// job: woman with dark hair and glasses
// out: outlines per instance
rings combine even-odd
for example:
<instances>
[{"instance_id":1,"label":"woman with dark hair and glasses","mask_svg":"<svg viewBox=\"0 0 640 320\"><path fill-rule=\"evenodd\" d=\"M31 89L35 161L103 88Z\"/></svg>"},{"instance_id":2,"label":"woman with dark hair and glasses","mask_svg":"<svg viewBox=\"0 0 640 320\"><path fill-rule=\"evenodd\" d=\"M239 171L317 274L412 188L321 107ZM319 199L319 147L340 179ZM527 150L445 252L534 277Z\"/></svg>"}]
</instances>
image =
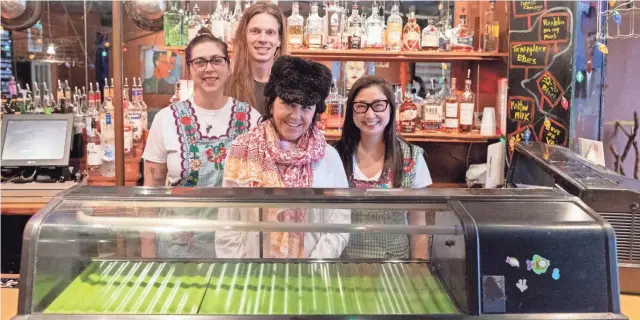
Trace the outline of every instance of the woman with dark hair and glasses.
<instances>
[{"instance_id":1,"label":"woman with dark hair and glasses","mask_svg":"<svg viewBox=\"0 0 640 320\"><path fill-rule=\"evenodd\" d=\"M227 45L203 27L186 48L185 52L189 74L194 84L194 95L188 99L171 105L158 112L152 124L143 156L145 160L144 171L144 186L164 186L168 184L174 186L203 187L216 187L221 185L227 153L232 141L238 136L256 125L260 114L245 102L240 102L223 94L224 86L231 73ZM172 235L172 243L166 244L164 252L171 256L213 256L213 234L202 235L201 242L194 233ZM211 216L217 213L204 210L193 212L185 209L176 214L185 215ZM153 240L150 246L145 246L153 253ZM165 210L160 214L173 215ZM205 246L205 241L211 245Z\"/></svg>"},{"instance_id":2,"label":"woman with dark hair and glasses","mask_svg":"<svg viewBox=\"0 0 640 320\"><path fill-rule=\"evenodd\" d=\"M342 136L335 146L341 158L351 188L425 188L432 183L422 149L407 142L396 133L394 96L386 81L376 76L365 76L355 82L349 94ZM427 237L379 233L381 234L352 234L342 257L347 258L388 258L392 259L417 258L425 258L427 253ZM352 223L399 224L425 224L425 212L401 212L385 210L352 210Z\"/></svg>"}]
</instances>

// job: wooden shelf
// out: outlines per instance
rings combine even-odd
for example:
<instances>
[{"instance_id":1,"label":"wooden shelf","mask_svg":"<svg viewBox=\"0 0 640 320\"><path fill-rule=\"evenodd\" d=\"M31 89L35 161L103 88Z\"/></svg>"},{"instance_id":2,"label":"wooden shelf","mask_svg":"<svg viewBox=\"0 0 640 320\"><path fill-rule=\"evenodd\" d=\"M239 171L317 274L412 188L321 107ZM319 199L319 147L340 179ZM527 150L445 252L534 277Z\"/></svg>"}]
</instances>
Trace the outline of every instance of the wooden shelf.
<instances>
[{"instance_id":1,"label":"wooden shelf","mask_svg":"<svg viewBox=\"0 0 640 320\"><path fill-rule=\"evenodd\" d=\"M486 143L492 140L497 140L500 138L500 134L496 132L496 134L491 136L486 136L480 135L478 132L464 133L432 132L422 131L417 131L414 133L400 133L408 142L430 142L453 143ZM324 130L323 133L328 141L337 141L341 136L341 132L336 130Z\"/></svg>"},{"instance_id":2,"label":"wooden shelf","mask_svg":"<svg viewBox=\"0 0 640 320\"><path fill-rule=\"evenodd\" d=\"M378 61L417 62L440 61L490 61L508 59L508 53L465 52L450 52L428 51L393 51L366 49L364 50L338 50L316 49L290 49L291 55L314 60L335 61ZM166 47L167 50L178 51L184 51L185 47Z\"/></svg>"}]
</instances>

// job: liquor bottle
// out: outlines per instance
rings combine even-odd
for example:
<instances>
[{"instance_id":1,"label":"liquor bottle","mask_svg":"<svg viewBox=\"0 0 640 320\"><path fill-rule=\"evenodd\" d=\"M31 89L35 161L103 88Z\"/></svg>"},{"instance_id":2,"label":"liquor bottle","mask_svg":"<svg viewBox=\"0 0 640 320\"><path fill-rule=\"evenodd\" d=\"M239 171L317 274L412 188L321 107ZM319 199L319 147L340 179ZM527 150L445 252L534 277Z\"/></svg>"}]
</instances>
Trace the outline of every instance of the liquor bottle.
<instances>
[{"instance_id":1,"label":"liquor bottle","mask_svg":"<svg viewBox=\"0 0 640 320\"><path fill-rule=\"evenodd\" d=\"M86 166L88 175L93 177L102 175L101 174L102 159L104 154L102 148L100 138L97 132L97 123L96 118L91 117L87 117L87 123L86 127L87 135L86 160Z\"/></svg>"},{"instance_id":2,"label":"liquor bottle","mask_svg":"<svg viewBox=\"0 0 640 320\"><path fill-rule=\"evenodd\" d=\"M227 25L226 20L224 16L222 1L221 0L217 0L216 8L211 18L211 22L212 32L214 36L224 41L225 41L225 36L226 32L225 28Z\"/></svg>"},{"instance_id":3,"label":"liquor bottle","mask_svg":"<svg viewBox=\"0 0 640 320\"><path fill-rule=\"evenodd\" d=\"M326 47L329 49L341 49L342 39L341 41L342 17L343 8L337 3L338 2L334 0L329 2L329 5L327 11L328 27L327 38L327 42Z\"/></svg>"},{"instance_id":4,"label":"liquor bottle","mask_svg":"<svg viewBox=\"0 0 640 320\"><path fill-rule=\"evenodd\" d=\"M451 132L455 132L458 130L459 120L458 112L459 110L459 101L456 89L457 79L455 78L451 78L451 86L449 94L445 101L445 127L447 131Z\"/></svg>"},{"instance_id":5,"label":"liquor bottle","mask_svg":"<svg viewBox=\"0 0 640 320\"><path fill-rule=\"evenodd\" d=\"M440 35L440 50L443 51L447 51L445 52L451 51L451 46L453 42L453 30L450 26L449 20L450 20L448 15L447 15L442 23Z\"/></svg>"},{"instance_id":6,"label":"liquor bottle","mask_svg":"<svg viewBox=\"0 0 640 320\"><path fill-rule=\"evenodd\" d=\"M305 36L305 41L309 49L318 49L322 48L323 43L324 39L323 22L322 18L318 14L318 5L315 1L311 5L311 11L310 15L307 20L307 33Z\"/></svg>"},{"instance_id":7,"label":"liquor bottle","mask_svg":"<svg viewBox=\"0 0 640 320\"><path fill-rule=\"evenodd\" d=\"M72 100L71 93L71 89L68 83L68 80L65 80L65 99L68 105L69 104L70 104ZM66 113L70 113L74 111L72 110L64 110L61 112ZM67 109L69 109L68 107Z\"/></svg>"},{"instance_id":8,"label":"liquor bottle","mask_svg":"<svg viewBox=\"0 0 640 320\"><path fill-rule=\"evenodd\" d=\"M142 140L143 129L142 122L142 107L139 101L139 92L135 82L135 77L133 78L132 97L132 102L128 110L129 114L129 118L131 123L132 128L133 140L134 145L137 144L141 144Z\"/></svg>"},{"instance_id":9,"label":"liquor bottle","mask_svg":"<svg viewBox=\"0 0 640 320\"><path fill-rule=\"evenodd\" d=\"M416 122L416 126L418 129L421 128L421 122L423 110L424 102L425 104L425 99L418 95L417 89L416 87L412 87L412 92L411 90L412 97L412 101L416 106L416 116L414 121Z\"/></svg>"},{"instance_id":10,"label":"liquor bottle","mask_svg":"<svg viewBox=\"0 0 640 320\"><path fill-rule=\"evenodd\" d=\"M367 19L366 30L366 48L373 49L384 49L385 46L383 42L383 25L380 19L379 14L379 10L378 6L374 3L372 7L372 15Z\"/></svg>"},{"instance_id":11,"label":"liquor bottle","mask_svg":"<svg viewBox=\"0 0 640 320\"><path fill-rule=\"evenodd\" d=\"M115 79L111 78L111 86L109 88L109 94L112 100L113 99L115 98L115 90L114 92L115 88L114 80Z\"/></svg>"},{"instance_id":12,"label":"liquor bottle","mask_svg":"<svg viewBox=\"0 0 640 320\"><path fill-rule=\"evenodd\" d=\"M395 107L396 105L394 116L395 116L396 126L397 130L400 131L400 121L401 123L400 114L400 106L402 105L403 101L403 97L402 88L400 84L394 84L394 95Z\"/></svg>"},{"instance_id":13,"label":"liquor bottle","mask_svg":"<svg viewBox=\"0 0 640 320\"><path fill-rule=\"evenodd\" d=\"M10 107L8 109L10 113L16 114L20 114L20 108L18 102L18 96L17 91L18 93L17 85L13 76L11 76L10 79L9 85L9 89L10 101L8 101L8 103Z\"/></svg>"},{"instance_id":14,"label":"liquor bottle","mask_svg":"<svg viewBox=\"0 0 640 320\"><path fill-rule=\"evenodd\" d=\"M361 27L363 36L361 40L361 48L366 48L367 46L367 35L368 27L367 29L368 23L368 18L366 14L363 9L362 15L361 13L362 29Z\"/></svg>"},{"instance_id":15,"label":"liquor bottle","mask_svg":"<svg viewBox=\"0 0 640 320\"><path fill-rule=\"evenodd\" d=\"M58 79L58 86L56 98L57 102L54 112L55 113L66 113L65 106L66 100L65 102L64 94L61 83L60 79Z\"/></svg>"},{"instance_id":16,"label":"liquor bottle","mask_svg":"<svg viewBox=\"0 0 640 320\"><path fill-rule=\"evenodd\" d=\"M101 105L102 101L101 96L101 92L99 87L99 83L97 81L96 84L96 90L94 93L94 98L96 106L97 107Z\"/></svg>"},{"instance_id":17,"label":"liquor bottle","mask_svg":"<svg viewBox=\"0 0 640 320\"><path fill-rule=\"evenodd\" d=\"M196 2L193 8L192 14L189 21L188 29L187 33L189 42L197 35L199 30L204 26L204 22L201 17L200 14L200 9Z\"/></svg>"},{"instance_id":18,"label":"liquor bottle","mask_svg":"<svg viewBox=\"0 0 640 320\"><path fill-rule=\"evenodd\" d=\"M34 91L33 99L34 105L34 113L37 114L44 114L44 109L43 109L41 92L38 87L37 82L33 81Z\"/></svg>"},{"instance_id":19,"label":"liquor bottle","mask_svg":"<svg viewBox=\"0 0 640 320\"><path fill-rule=\"evenodd\" d=\"M111 177L115 176L115 130L113 122L113 117L114 107L111 99L105 99L105 123L100 134L100 142L102 149L102 160L101 175L105 177Z\"/></svg>"},{"instance_id":20,"label":"liquor bottle","mask_svg":"<svg viewBox=\"0 0 640 320\"><path fill-rule=\"evenodd\" d=\"M347 30L349 46L350 49L361 49L363 37L362 18L359 13L359 7L356 0L354 1L352 7L351 15L348 19L348 28Z\"/></svg>"},{"instance_id":21,"label":"liquor bottle","mask_svg":"<svg viewBox=\"0 0 640 320\"><path fill-rule=\"evenodd\" d=\"M454 30L454 36L455 41L452 42L451 49L454 51L472 51L474 47L473 46L473 41L474 31L469 28L466 24L466 15L460 15L460 23Z\"/></svg>"},{"instance_id":22,"label":"liquor bottle","mask_svg":"<svg viewBox=\"0 0 640 320\"><path fill-rule=\"evenodd\" d=\"M44 113L47 114L53 114L53 108L54 110L53 104L53 100L47 86L46 82L43 82L43 105Z\"/></svg>"},{"instance_id":23,"label":"liquor bottle","mask_svg":"<svg viewBox=\"0 0 640 320\"><path fill-rule=\"evenodd\" d=\"M304 19L299 13L299 6L298 1L294 1L292 5L292 12L291 16L287 18L288 38L288 45L292 48L303 48L303 41L304 33L303 35L304 23Z\"/></svg>"},{"instance_id":24,"label":"liquor bottle","mask_svg":"<svg viewBox=\"0 0 640 320\"><path fill-rule=\"evenodd\" d=\"M333 81L329 95L325 101L326 106L326 110L321 117L322 120L324 120L325 128L333 130L342 130L344 119L344 105L345 101L343 97L338 92L337 80L333 78Z\"/></svg>"},{"instance_id":25,"label":"liquor bottle","mask_svg":"<svg viewBox=\"0 0 640 320\"><path fill-rule=\"evenodd\" d=\"M490 7L485 13L485 26L483 36L483 52L498 52L499 48L499 32L500 30L495 7L495 0L490 0Z\"/></svg>"},{"instance_id":26,"label":"liquor bottle","mask_svg":"<svg viewBox=\"0 0 640 320\"><path fill-rule=\"evenodd\" d=\"M35 112L35 108L33 100L33 96L30 88L28 83L25 84L26 88L26 94L24 104L25 102L25 112L28 114L34 114Z\"/></svg>"},{"instance_id":27,"label":"liquor bottle","mask_svg":"<svg viewBox=\"0 0 640 320\"><path fill-rule=\"evenodd\" d=\"M141 117L142 126L143 132L148 129L148 107L144 101L144 95L141 78L139 76L138 78L138 100L142 110Z\"/></svg>"},{"instance_id":28,"label":"liquor bottle","mask_svg":"<svg viewBox=\"0 0 640 320\"><path fill-rule=\"evenodd\" d=\"M178 0L173 0L172 4L170 9L164 13L163 20L163 26L165 38L165 46L179 46L182 44L181 37L181 30L182 24L180 12L178 10Z\"/></svg>"},{"instance_id":29,"label":"liquor bottle","mask_svg":"<svg viewBox=\"0 0 640 320\"><path fill-rule=\"evenodd\" d=\"M91 83L89 83L89 89L90 89L88 93L88 102L87 100L88 106L88 110L95 109L96 109L95 93L93 89L93 84Z\"/></svg>"},{"instance_id":30,"label":"liquor bottle","mask_svg":"<svg viewBox=\"0 0 640 320\"><path fill-rule=\"evenodd\" d=\"M404 45L403 49L409 51L420 51L420 46L421 30L419 26L416 21L415 11L415 7L411 6L407 24L405 26L403 31Z\"/></svg>"},{"instance_id":31,"label":"liquor bottle","mask_svg":"<svg viewBox=\"0 0 640 320\"><path fill-rule=\"evenodd\" d=\"M105 132L107 123L111 123L112 121L114 107L113 104L112 88L108 87L107 80L105 77L104 97L104 101L99 111L100 112L100 116L99 131L101 134Z\"/></svg>"},{"instance_id":32,"label":"liquor bottle","mask_svg":"<svg viewBox=\"0 0 640 320\"><path fill-rule=\"evenodd\" d=\"M242 6L240 0L236 0L234 12L230 19L231 22L229 31L227 33L227 43L231 51L235 43L235 34L240 21L242 17ZM300 33L300 38L302 38L302 30Z\"/></svg>"},{"instance_id":33,"label":"liquor bottle","mask_svg":"<svg viewBox=\"0 0 640 320\"><path fill-rule=\"evenodd\" d=\"M386 30L387 38L387 50L398 51L402 50L403 44L402 40L403 26L403 22L399 12L399 5L395 2L391 10L391 14L387 21L387 32Z\"/></svg>"},{"instance_id":34,"label":"liquor bottle","mask_svg":"<svg viewBox=\"0 0 640 320\"><path fill-rule=\"evenodd\" d=\"M187 46L189 41L188 40L188 34L189 24L191 20L190 4L187 0L184 10L180 9L179 11L181 24L181 29L180 36L181 46Z\"/></svg>"},{"instance_id":35,"label":"liquor bottle","mask_svg":"<svg viewBox=\"0 0 640 320\"><path fill-rule=\"evenodd\" d=\"M123 122L124 138L124 153L125 157L129 158L133 157L133 126L130 112L131 104L129 97L129 89L127 81L127 78L124 78L125 85L124 85L122 94L123 100L123 109L124 117L123 115L124 124Z\"/></svg>"},{"instance_id":36,"label":"liquor bottle","mask_svg":"<svg viewBox=\"0 0 640 320\"><path fill-rule=\"evenodd\" d=\"M431 86L429 89L429 93L425 100L425 104L423 105L422 120L422 129L429 131L439 131L442 123L443 115L442 109L443 103L440 97L436 92L435 85L435 79L431 78Z\"/></svg>"},{"instance_id":37,"label":"liquor bottle","mask_svg":"<svg viewBox=\"0 0 640 320\"><path fill-rule=\"evenodd\" d=\"M437 51L440 47L440 32L433 23L433 19L429 19L429 25L423 29L422 34L421 43L421 47L423 51Z\"/></svg>"},{"instance_id":38,"label":"liquor bottle","mask_svg":"<svg viewBox=\"0 0 640 320\"><path fill-rule=\"evenodd\" d=\"M472 82L470 78L471 72L468 68L467 78L465 81L465 90L460 97L460 130L463 132L467 132L471 131L473 125L473 121L475 108L475 94L472 92L471 87Z\"/></svg>"},{"instance_id":39,"label":"liquor bottle","mask_svg":"<svg viewBox=\"0 0 640 320\"><path fill-rule=\"evenodd\" d=\"M401 132L407 133L411 133L415 132L415 120L417 116L417 107L413 102L412 89L411 84L408 84L405 93L404 98L404 102L401 104L399 114L401 120L400 123Z\"/></svg>"}]
</instances>

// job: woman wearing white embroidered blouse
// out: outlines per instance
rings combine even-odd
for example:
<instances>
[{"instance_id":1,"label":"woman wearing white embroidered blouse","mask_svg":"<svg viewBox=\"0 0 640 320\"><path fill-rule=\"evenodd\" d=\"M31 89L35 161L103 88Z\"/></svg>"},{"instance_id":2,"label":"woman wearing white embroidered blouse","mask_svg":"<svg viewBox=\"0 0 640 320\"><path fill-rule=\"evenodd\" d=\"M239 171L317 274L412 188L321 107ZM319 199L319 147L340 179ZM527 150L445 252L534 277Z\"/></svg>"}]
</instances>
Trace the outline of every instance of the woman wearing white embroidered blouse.
<instances>
[{"instance_id":1,"label":"woman wearing white embroidered blouse","mask_svg":"<svg viewBox=\"0 0 640 320\"><path fill-rule=\"evenodd\" d=\"M237 138L230 148L223 177L223 187L313 188L348 188L348 183L341 160L336 150L327 144L324 137L314 123L325 108L324 102L328 94L331 81L331 72L325 65L284 55L275 61L270 78L264 92L267 99L267 115L257 127ZM263 257L280 258L338 258L347 244L349 235L341 233L264 232L263 245ZM262 220L270 222L309 223L350 223L350 210L333 210L329 212L320 209L292 208L284 209L264 208ZM260 250L259 232L217 232L215 240L216 256L223 258L258 258ZM258 220L258 209L221 209L219 220Z\"/></svg>"}]
</instances>

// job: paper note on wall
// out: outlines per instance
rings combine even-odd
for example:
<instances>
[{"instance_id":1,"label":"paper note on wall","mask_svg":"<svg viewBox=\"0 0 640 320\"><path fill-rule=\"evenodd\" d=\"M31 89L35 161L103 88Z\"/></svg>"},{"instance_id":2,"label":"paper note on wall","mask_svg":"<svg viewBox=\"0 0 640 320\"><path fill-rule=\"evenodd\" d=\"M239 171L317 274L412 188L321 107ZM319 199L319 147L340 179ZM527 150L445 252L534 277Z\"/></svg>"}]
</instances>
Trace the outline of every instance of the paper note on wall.
<instances>
[{"instance_id":1,"label":"paper note on wall","mask_svg":"<svg viewBox=\"0 0 640 320\"><path fill-rule=\"evenodd\" d=\"M603 144L601 141L589 140L591 139L578 138L579 142L580 150L580 155L584 158L596 164L600 165L604 167L605 165L605 160L604 155Z\"/></svg>"}]
</instances>

